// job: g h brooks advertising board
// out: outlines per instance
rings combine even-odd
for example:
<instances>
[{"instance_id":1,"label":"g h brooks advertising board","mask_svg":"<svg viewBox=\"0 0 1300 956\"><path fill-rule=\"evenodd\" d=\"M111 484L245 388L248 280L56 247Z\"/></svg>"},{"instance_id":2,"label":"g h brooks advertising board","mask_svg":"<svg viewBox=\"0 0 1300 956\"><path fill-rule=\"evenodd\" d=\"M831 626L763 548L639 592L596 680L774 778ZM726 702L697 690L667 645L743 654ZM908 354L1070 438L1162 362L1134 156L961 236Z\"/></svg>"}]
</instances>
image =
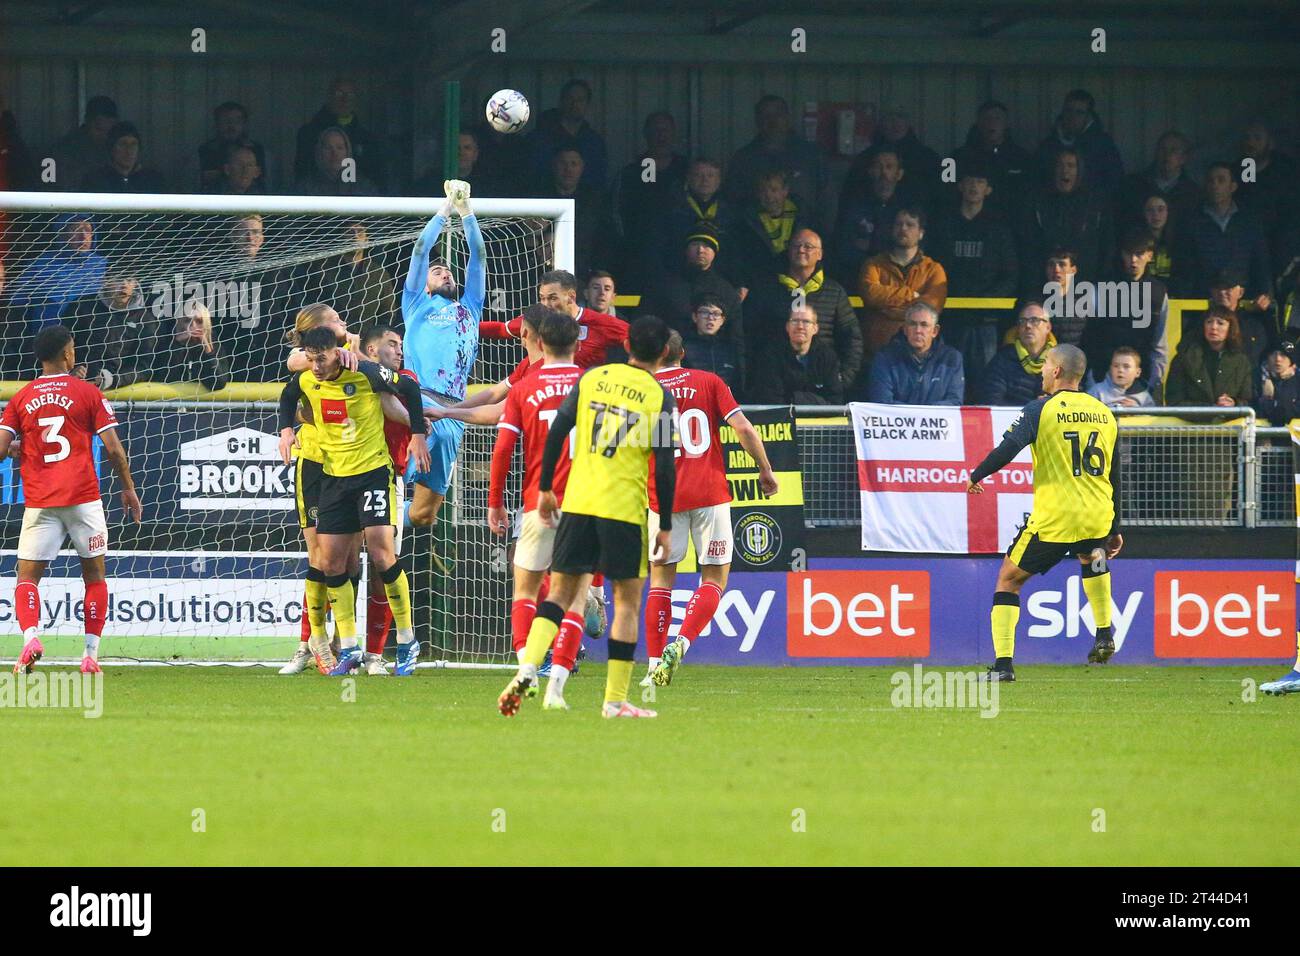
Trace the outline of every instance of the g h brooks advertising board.
<instances>
[{"instance_id":1,"label":"g h brooks advertising board","mask_svg":"<svg viewBox=\"0 0 1300 956\"><path fill-rule=\"evenodd\" d=\"M989 609L1000 557L924 559L813 559L807 572L737 574L729 582L713 622L692 645L690 656L696 662L773 665L881 664L912 659L947 666L992 661ZM1290 663L1296 654L1294 565L1286 560L1185 561L1121 558L1113 564L1112 622L1118 651L1108 666L1129 664ZM1070 561L1031 581L1024 590L1016 646L1016 663L1083 663L1094 637L1094 624L1076 564ZM676 635L698 576L681 574L672 593L673 611L670 639ZM603 658L605 641L587 643L588 652Z\"/></svg>"}]
</instances>

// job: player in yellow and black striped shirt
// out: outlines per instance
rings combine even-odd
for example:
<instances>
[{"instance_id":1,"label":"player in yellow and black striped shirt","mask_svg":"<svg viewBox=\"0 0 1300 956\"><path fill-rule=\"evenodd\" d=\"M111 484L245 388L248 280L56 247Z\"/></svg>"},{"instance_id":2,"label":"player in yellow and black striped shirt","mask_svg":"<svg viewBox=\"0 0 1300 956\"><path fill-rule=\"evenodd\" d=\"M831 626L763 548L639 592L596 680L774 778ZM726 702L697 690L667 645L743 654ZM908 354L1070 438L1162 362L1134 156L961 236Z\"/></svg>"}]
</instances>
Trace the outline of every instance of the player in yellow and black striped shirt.
<instances>
[{"instance_id":1,"label":"player in yellow and black striped shirt","mask_svg":"<svg viewBox=\"0 0 1300 956\"><path fill-rule=\"evenodd\" d=\"M522 696L537 682L538 668L576 594L585 593L593 572L603 573L613 584L615 612L609 635L609 661L603 713L604 717L655 717L655 712L634 707L627 699L638 632L642 584L647 571L648 478L653 457L660 518L655 551L657 563L669 555L676 476L674 458L677 442L673 424L674 399L651 373L666 356L670 332L663 320L648 315L631 324L624 346L630 357L628 363L600 366L587 371L568 394L550 427L539 474L538 518L549 525L559 510L551 488L556 464L572 440L573 459L564 493L564 513L560 516L554 544L550 593L537 609L519 671L500 696L497 705L504 716L517 714ZM549 688L544 707L567 709L567 704Z\"/></svg>"},{"instance_id":2,"label":"player in yellow and black striped shirt","mask_svg":"<svg viewBox=\"0 0 1300 956\"><path fill-rule=\"evenodd\" d=\"M1119 484L1116 460L1117 428L1113 412L1100 401L1078 390L1087 365L1083 351L1071 345L1058 345L1047 354L1041 371L1045 395L1027 404L1002 441L970 474L969 493L981 493L980 482L1010 462L1027 446L1032 447L1034 488L1033 510L1009 547L998 576L991 614L995 661L988 674L991 680L1014 681L1013 659L1015 631L1020 609L1019 592L1032 575L1045 573L1070 554L1080 561L1083 587L1093 614L1097 634L1088 662L1105 663L1115 652L1111 626L1111 581L1108 561L1117 556L1124 542L1119 527Z\"/></svg>"},{"instance_id":3,"label":"player in yellow and black striped shirt","mask_svg":"<svg viewBox=\"0 0 1300 956\"><path fill-rule=\"evenodd\" d=\"M361 655L355 632L355 589L346 571L356 534L362 533L374 571L381 576L398 631L397 676L411 675L419 650L412 630L409 584L395 553L395 511L397 506L392 465L384 433L384 415L379 395L389 392L402 398L412 429L410 452L418 464L428 462L421 397L416 382L365 360L353 372L341 365L335 331L322 327L303 333L302 344L309 362L308 369L293 376L282 392L280 403L280 455L287 465L299 440L292 429L300 406L312 422L323 465L316 529L319 567L308 568L307 611L310 620L312 653L320 660L330 659L324 628L327 605L333 609L341 650L339 661L330 674L345 674L359 666Z\"/></svg>"}]
</instances>

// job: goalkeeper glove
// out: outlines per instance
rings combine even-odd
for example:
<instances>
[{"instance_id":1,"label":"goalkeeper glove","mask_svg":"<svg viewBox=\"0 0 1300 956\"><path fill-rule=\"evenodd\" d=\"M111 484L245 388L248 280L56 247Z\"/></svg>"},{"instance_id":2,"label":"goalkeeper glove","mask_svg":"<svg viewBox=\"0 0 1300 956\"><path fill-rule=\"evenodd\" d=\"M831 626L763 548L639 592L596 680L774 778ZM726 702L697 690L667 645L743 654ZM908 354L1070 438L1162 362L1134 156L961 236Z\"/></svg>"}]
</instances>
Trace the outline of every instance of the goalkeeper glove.
<instances>
[{"instance_id":1,"label":"goalkeeper glove","mask_svg":"<svg viewBox=\"0 0 1300 956\"><path fill-rule=\"evenodd\" d=\"M463 218L473 214L469 204L470 194L470 184L460 180L449 180L444 182L444 189L449 200L456 212Z\"/></svg>"}]
</instances>

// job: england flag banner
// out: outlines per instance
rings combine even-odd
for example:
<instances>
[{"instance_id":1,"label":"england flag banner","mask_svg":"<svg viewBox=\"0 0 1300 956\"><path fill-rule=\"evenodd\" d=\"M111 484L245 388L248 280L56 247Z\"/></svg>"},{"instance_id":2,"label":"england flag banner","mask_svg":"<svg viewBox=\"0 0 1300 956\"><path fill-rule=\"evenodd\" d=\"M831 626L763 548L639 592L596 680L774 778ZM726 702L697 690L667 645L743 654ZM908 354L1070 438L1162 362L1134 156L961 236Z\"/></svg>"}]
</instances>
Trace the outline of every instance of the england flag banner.
<instances>
[{"instance_id":1,"label":"england flag banner","mask_svg":"<svg viewBox=\"0 0 1300 956\"><path fill-rule=\"evenodd\" d=\"M967 494L968 475L999 442L1020 413L1018 408L962 407L851 403L849 407L854 428L861 504L863 550L874 551L974 554L1003 552L1027 518L1032 504L1032 461L1027 447L1006 467L983 482L983 495Z\"/></svg>"}]
</instances>

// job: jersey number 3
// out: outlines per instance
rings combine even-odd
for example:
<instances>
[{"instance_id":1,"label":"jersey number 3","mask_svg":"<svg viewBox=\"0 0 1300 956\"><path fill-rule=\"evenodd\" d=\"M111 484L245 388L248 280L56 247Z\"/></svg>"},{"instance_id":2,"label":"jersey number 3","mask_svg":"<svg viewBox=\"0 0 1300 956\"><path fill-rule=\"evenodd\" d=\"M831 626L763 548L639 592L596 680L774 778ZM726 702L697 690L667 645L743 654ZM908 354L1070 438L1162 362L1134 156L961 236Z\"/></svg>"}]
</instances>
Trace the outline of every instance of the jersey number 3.
<instances>
[{"instance_id":1,"label":"jersey number 3","mask_svg":"<svg viewBox=\"0 0 1300 956\"><path fill-rule=\"evenodd\" d=\"M65 415L37 419L37 424L46 429L42 435L42 440L46 445L56 447L56 451L44 454L43 459L46 464L59 462L69 457L71 449L69 440L60 433L66 421Z\"/></svg>"},{"instance_id":2,"label":"jersey number 3","mask_svg":"<svg viewBox=\"0 0 1300 956\"><path fill-rule=\"evenodd\" d=\"M1080 443L1080 433L1076 431L1064 432L1063 437L1071 444L1072 474L1077 477L1085 472L1092 477L1101 477L1104 473L1106 464L1104 451L1095 445L1099 437L1099 432L1095 430L1089 433L1086 443L1081 450Z\"/></svg>"}]
</instances>

